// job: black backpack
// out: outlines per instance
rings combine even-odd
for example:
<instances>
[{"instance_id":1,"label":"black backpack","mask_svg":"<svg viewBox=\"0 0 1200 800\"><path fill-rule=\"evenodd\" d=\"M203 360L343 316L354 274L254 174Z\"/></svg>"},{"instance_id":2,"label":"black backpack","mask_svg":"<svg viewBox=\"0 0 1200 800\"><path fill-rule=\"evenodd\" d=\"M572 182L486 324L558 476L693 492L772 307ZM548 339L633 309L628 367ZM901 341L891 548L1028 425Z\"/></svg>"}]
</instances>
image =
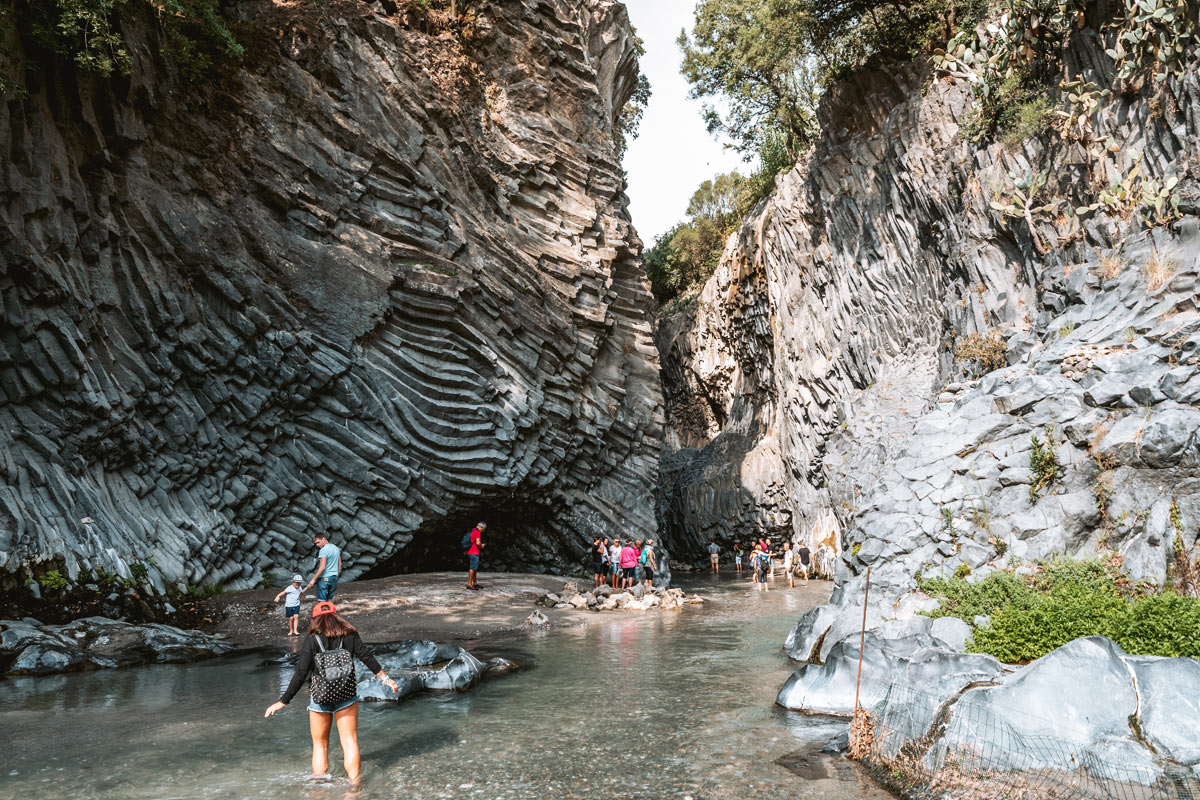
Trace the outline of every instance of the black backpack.
<instances>
[{"instance_id":1,"label":"black backpack","mask_svg":"<svg viewBox=\"0 0 1200 800\"><path fill-rule=\"evenodd\" d=\"M461 543L462 549L466 550L471 547L471 535L473 532L473 530L465 534L463 538Z\"/></svg>"},{"instance_id":2,"label":"black backpack","mask_svg":"<svg viewBox=\"0 0 1200 800\"><path fill-rule=\"evenodd\" d=\"M313 701L319 704L336 704L353 699L357 694L357 685L352 653L342 647L342 638L338 639L338 646L327 650L318 634L313 635L321 652L314 655L312 671L310 677L310 690Z\"/></svg>"}]
</instances>

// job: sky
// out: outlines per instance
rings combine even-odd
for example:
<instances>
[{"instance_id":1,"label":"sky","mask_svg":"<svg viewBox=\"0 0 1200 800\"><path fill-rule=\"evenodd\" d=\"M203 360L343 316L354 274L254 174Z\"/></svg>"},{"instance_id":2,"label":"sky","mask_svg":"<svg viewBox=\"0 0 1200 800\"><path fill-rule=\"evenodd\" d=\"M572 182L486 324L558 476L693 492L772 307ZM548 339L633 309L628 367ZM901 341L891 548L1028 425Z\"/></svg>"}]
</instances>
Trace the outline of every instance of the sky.
<instances>
[{"instance_id":1,"label":"sky","mask_svg":"<svg viewBox=\"0 0 1200 800\"><path fill-rule=\"evenodd\" d=\"M675 42L681 28L690 29L696 0L625 0L633 25L645 43L646 53L639 62L651 85L652 94L641 122L639 135L628 147L623 163L627 175L632 221L648 248L656 237L684 218L688 201L699 183L717 174L735 169L746 172L747 168L735 152L724 148L706 129L701 115L702 103L687 98L689 86L679 72L681 54Z\"/></svg>"}]
</instances>

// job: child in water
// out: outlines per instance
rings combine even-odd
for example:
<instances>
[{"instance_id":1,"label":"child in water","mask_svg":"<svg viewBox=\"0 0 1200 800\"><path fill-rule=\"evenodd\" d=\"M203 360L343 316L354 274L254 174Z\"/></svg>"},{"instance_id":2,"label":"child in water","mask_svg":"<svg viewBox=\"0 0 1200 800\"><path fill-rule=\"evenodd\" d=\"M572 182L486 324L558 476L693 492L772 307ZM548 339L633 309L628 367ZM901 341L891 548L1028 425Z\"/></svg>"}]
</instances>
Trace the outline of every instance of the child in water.
<instances>
[{"instance_id":1,"label":"child in water","mask_svg":"<svg viewBox=\"0 0 1200 800\"><path fill-rule=\"evenodd\" d=\"M296 574L293 578L292 584L286 587L274 597L274 602L278 603L281 597L286 596L284 608L285 614L285 622L288 627L288 636L299 636L298 626L301 601L303 576Z\"/></svg>"}]
</instances>

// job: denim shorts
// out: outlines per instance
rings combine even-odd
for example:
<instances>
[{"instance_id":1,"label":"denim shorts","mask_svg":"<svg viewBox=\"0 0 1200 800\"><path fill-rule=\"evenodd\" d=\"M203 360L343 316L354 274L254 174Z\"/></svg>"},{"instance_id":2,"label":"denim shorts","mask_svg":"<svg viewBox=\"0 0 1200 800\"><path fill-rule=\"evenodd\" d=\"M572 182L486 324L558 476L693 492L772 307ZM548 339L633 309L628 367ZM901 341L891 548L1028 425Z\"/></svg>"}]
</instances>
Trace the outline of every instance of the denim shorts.
<instances>
[{"instance_id":1,"label":"denim shorts","mask_svg":"<svg viewBox=\"0 0 1200 800\"><path fill-rule=\"evenodd\" d=\"M300 606L285 606L285 619L289 618L293 616L298 616L300 612Z\"/></svg>"},{"instance_id":2,"label":"denim shorts","mask_svg":"<svg viewBox=\"0 0 1200 800\"><path fill-rule=\"evenodd\" d=\"M320 713L326 713L331 714L345 709L358 702L359 698L356 696L348 700L334 704L318 704L310 698L308 710Z\"/></svg>"},{"instance_id":3,"label":"denim shorts","mask_svg":"<svg viewBox=\"0 0 1200 800\"><path fill-rule=\"evenodd\" d=\"M479 564L479 554L468 554L468 569L472 571L477 571Z\"/></svg>"}]
</instances>

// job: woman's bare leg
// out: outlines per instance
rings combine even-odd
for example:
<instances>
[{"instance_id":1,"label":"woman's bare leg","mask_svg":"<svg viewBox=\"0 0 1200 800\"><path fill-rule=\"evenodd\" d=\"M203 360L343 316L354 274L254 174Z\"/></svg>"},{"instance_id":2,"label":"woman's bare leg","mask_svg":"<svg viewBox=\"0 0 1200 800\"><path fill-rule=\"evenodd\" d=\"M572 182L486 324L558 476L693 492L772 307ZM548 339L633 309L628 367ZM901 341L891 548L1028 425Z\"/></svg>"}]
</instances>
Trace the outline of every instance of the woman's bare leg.
<instances>
[{"instance_id":1,"label":"woman's bare leg","mask_svg":"<svg viewBox=\"0 0 1200 800\"><path fill-rule=\"evenodd\" d=\"M334 713L338 731L340 744L344 755L344 766L348 776L352 783L358 783L361 771L361 759L357 739L357 728L359 709L359 704L356 702L350 706Z\"/></svg>"},{"instance_id":2,"label":"woman's bare leg","mask_svg":"<svg viewBox=\"0 0 1200 800\"><path fill-rule=\"evenodd\" d=\"M317 775L328 773L328 747L333 715L309 710L310 731L313 743L312 758L312 765L313 773Z\"/></svg>"}]
</instances>

